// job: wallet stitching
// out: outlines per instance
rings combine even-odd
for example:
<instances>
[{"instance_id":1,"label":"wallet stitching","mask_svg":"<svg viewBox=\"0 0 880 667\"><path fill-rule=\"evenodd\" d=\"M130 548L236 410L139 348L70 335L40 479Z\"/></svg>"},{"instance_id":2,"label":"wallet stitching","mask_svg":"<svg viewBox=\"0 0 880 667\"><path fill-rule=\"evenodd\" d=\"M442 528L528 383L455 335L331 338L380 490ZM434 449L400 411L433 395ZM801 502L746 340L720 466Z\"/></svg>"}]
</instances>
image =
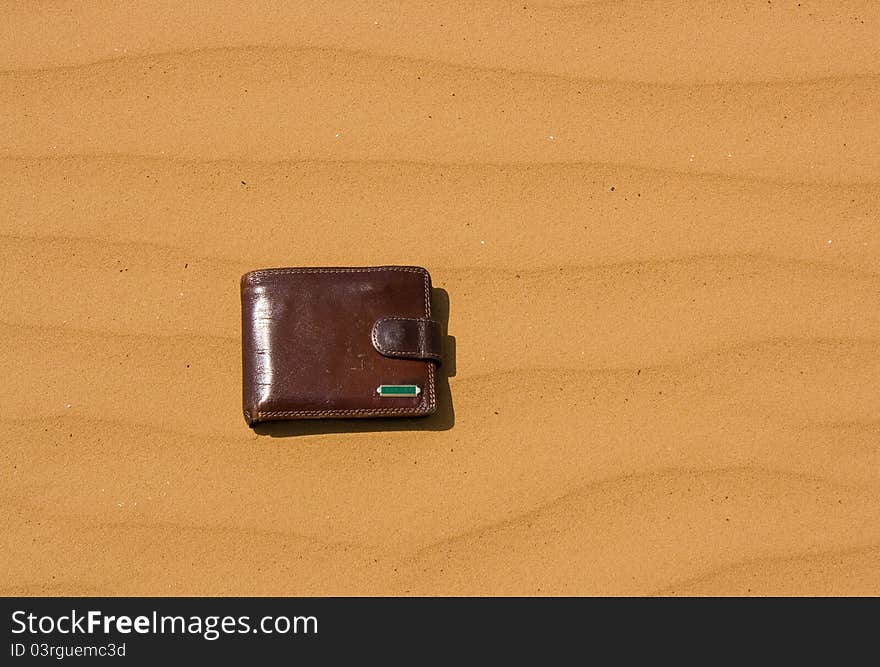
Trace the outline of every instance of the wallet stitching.
<instances>
[{"instance_id":1,"label":"wallet stitching","mask_svg":"<svg viewBox=\"0 0 880 667\"><path fill-rule=\"evenodd\" d=\"M390 350L379 343L377 336L378 328L381 323L388 321L410 321L422 323L431 321L426 318L384 317L375 322L372 329L371 337L374 347L383 354L388 355L406 355L440 360L440 355L432 352L427 352L426 334L425 327L419 327L419 349L416 351Z\"/></svg>"},{"instance_id":2,"label":"wallet stitching","mask_svg":"<svg viewBox=\"0 0 880 667\"><path fill-rule=\"evenodd\" d=\"M434 364L428 364L428 378L427 407L423 403L415 407L397 408L368 408L348 410L263 411L256 411L255 418L270 417L323 416L385 415L416 414L434 410L436 406L436 398L434 389L435 379ZM256 271L247 274L249 278L265 275L280 274L311 273L347 273L389 271L416 273L422 273L424 281L424 301L425 319L431 319L429 275L424 269L413 267L367 267L365 268L300 268L268 269Z\"/></svg>"},{"instance_id":3,"label":"wallet stitching","mask_svg":"<svg viewBox=\"0 0 880 667\"><path fill-rule=\"evenodd\" d=\"M403 267L387 266L385 267L368 267L358 268L354 267L350 268L345 267L333 268L287 268L265 269L253 271L246 274L243 278L249 280L266 276L290 274L315 273L362 273L391 271L415 273L423 273L427 282L428 278L427 271L419 267Z\"/></svg>"}]
</instances>

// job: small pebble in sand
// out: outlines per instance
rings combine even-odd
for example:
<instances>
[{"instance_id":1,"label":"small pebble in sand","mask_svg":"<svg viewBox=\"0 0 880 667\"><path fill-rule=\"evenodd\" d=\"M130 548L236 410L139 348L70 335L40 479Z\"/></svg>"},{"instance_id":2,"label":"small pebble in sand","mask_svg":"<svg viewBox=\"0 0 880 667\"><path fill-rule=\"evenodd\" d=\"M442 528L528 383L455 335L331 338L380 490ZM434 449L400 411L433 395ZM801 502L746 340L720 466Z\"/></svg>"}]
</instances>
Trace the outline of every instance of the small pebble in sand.
<instances>
[{"instance_id":1,"label":"small pebble in sand","mask_svg":"<svg viewBox=\"0 0 880 667\"><path fill-rule=\"evenodd\" d=\"M827 242L828 244L832 244L833 241L830 238Z\"/></svg>"},{"instance_id":2,"label":"small pebble in sand","mask_svg":"<svg viewBox=\"0 0 880 667\"><path fill-rule=\"evenodd\" d=\"M72 405L68 403L67 405L66 403L66 408L69 409L73 406Z\"/></svg>"},{"instance_id":3,"label":"small pebble in sand","mask_svg":"<svg viewBox=\"0 0 880 667\"><path fill-rule=\"evenodd\" d=\"M555 136L553 135L549 135L548 139L552 141L553 140L555 140Z\"/></svg>"}]
</instances>

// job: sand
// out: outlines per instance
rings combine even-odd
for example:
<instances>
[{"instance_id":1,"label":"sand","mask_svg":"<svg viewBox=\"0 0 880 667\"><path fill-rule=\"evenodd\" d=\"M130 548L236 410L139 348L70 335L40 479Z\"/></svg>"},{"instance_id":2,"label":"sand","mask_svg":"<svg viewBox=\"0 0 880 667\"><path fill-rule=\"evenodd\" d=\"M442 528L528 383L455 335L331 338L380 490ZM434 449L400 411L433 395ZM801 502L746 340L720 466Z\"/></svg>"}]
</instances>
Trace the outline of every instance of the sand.
<instances>
[{"instance_id":1,"label":"sand","mask_svg":"<svg viewBox=\"0 0 880 667\"><path fill-rule=\"evenodd\" d=\"M835 1L719 3L664 0L655 2L320 3L306 7L250 2L184 7L182 3L20 3L4 7L0 28L0 169L2 502L0 506L4 595L880 594L880 5ZM433 420L292 425L253 433L241 418L239 275L264 266L423 264L448 298L448 330L455 340L450 404Z\"/></svg>"}]
</instances>

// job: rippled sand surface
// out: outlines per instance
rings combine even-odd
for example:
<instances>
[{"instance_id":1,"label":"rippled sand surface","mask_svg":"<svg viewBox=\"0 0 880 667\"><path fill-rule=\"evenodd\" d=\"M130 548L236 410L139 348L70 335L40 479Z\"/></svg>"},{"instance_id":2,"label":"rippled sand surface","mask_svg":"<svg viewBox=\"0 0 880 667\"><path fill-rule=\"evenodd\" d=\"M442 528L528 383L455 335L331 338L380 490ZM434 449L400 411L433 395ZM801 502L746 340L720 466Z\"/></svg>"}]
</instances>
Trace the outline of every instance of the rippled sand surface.
<instances>
[{"instance_id":1,"label":"rippled sand surface","mask_svg":"<svg viewBox=\"0 0 880 667\"><path fill-rule=\"evenodd\" d=\"M325 2L300 8L259 1L186 7L179 3L16 3L0 9L0 326L3 594L277 595L346 594L880 594L880 39L880 7L871 2L496 2ZM446 294L455 355L451 405L434 421L307 425L252 432L241 417L238 277L265 266L390 264L423 264Z\"/></svg>"}]
</instances>

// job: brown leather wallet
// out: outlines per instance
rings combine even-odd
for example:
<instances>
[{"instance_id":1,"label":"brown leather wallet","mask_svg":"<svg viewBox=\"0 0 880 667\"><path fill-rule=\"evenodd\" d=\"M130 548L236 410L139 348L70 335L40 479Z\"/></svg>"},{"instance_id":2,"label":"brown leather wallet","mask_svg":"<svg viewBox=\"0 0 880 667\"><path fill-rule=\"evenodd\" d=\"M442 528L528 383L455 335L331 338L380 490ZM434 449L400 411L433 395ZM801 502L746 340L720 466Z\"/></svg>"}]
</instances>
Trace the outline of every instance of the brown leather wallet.
<instances>
[{"instance_id":1,"label":"brown leather wallet","mask_svg":"<svg viewBox=\"0 0 880 667\"><path fill-rule=\"evenodd\" d=\"M431 278L425 269L413 266L384 266L357 268L277 268L248 272L241 278L243 374L243 411L248 425L274 420L346 417L398 417L428 415L436 411L435 367L440 361L442 337L439 323L431 319Z\"/></svg>"}]
</instances>

